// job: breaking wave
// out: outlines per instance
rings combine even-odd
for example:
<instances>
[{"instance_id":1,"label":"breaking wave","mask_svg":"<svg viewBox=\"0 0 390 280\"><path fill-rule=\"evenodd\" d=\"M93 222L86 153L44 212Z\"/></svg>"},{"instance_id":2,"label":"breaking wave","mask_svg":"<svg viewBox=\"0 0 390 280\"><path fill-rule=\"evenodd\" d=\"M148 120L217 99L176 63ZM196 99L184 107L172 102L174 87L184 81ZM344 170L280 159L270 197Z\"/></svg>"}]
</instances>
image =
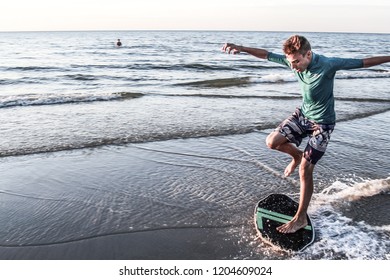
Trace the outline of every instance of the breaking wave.
<instances>
[{"instance_id":1,"label":"breaking wave","mask_svg":"<svg viewBox=\"0 0 390 280\"><path fill-rule=\"evenodd\" d=\"M142 93L130 92L116 92L118 93L97 94L93 95L87 94L69 95L61 94L63 95L53 94L32 94L14 95L8 96L4 98L0 98L0 108L3 108L19 106L38 106L47 105L64 104L86 102L106 101L126 99L137 98L144 96Z\"/></svg>"},{"instance_id":2,"label":"breaking wave","mask_svg":"<svg viewBox=\"0 0 390 280\"><path fill-rule=\"evenodd\" d=\"M290 83L297 82L297 80L293 73L285 74L268 74L263 76L255 77L250 76L229 78L222 78L189 82L176 84L178 86L189 86L193 87L214 88L237 87L247 86L264 83L278 84L279 83ZM384 71L366 71L362 72L356 71L345 72L341 72L336 75L336 79L373 79L390 78L390 71L382 70Z\"/></svg>"}]
</instances>

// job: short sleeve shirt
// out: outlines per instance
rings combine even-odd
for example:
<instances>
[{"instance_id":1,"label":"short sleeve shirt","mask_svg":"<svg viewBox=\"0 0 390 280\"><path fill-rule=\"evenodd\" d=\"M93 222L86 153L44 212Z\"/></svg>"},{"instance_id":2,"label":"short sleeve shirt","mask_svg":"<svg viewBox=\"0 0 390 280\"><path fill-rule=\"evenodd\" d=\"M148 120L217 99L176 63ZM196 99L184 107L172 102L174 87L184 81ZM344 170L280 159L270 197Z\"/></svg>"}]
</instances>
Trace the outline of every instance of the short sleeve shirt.
<instances>
[{"instance_id":1,"label":"short sleeve shirt","mask_svg":"<svg viewBox=\"0 0 390 280\"><path fill-rule=\"evenodd\" d=\"M330 58L313 53L312 61L304 72L300 72L294 71L296 77L297 77L300 84L303 98L301 109L305 117L318 123L327 124L334 124L336 120L336 116L334 108L334 94L333 96L334 78L337 70L345 70L359 68L363 67L363 59L337 58ZM291 65L285 56L269 52L268 55L268 60L274 62L284 65L291 68Z\"/></svg>"}]
</instances>

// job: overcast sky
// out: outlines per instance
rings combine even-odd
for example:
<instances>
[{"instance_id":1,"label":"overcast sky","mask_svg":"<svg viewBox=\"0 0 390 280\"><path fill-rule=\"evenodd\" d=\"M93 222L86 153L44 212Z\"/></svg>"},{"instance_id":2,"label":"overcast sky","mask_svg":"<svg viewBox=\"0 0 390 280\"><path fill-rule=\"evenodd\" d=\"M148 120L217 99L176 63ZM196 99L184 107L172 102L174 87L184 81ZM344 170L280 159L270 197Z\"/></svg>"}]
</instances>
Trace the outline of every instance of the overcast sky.
<instances>
[{"instance_id":1,"label":"overcast sky","mask_svg":"<svg viewBox=\"0 0 390 280\"><path fill-rule=\"evenodd\" d=\"M311 0L197 0L193 1L183 0L3 0L0 9L0 31L46 31L69 30L232 30L255 31L301 31L390 33L390 0L368 0L364 1L356 0Z\"/></svg>"}]
</instances>

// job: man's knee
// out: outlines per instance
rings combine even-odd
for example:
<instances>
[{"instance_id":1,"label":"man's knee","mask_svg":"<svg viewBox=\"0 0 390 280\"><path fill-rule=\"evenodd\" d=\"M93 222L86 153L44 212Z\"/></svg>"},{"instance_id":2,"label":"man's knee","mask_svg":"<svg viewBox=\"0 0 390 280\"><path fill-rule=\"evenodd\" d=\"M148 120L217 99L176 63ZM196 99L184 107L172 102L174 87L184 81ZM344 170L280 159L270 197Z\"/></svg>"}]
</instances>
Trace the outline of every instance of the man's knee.
<instances>
[{"instance_id":1,"label":"man's knee","mask_svg":"<svg viewBox=\"0 0 390 280\"><path fill-rule=\"evenodd\" d=\"M274 139L274 135L273 137L272 133L268 135L266 139L266 144L268 148L272 149L276 149L277 146L276 145Z\"/></svg>"},{"instance_id":2,"label":"man's knee","mask_svg":"<svg viewBox=\"0 0 390 280\"><path fill-rule=\"evenodd\" d=\"M275 131L274 131L267 136L266 141L266 145L271 149L275 149L282 144L284 143L282 142L287 142L287 141L284 136L282 136L279 132Z\"/></svg>"}]
</instances>

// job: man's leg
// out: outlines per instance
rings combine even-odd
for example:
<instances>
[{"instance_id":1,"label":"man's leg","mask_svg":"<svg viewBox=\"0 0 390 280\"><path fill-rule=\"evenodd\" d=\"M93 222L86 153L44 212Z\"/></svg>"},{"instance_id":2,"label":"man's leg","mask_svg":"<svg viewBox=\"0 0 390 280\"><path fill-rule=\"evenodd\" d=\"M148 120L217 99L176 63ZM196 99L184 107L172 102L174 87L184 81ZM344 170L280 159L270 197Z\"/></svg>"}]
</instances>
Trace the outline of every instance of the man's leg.
<instances>
[{"instance_id":1,"label":"man's leg","mask_svg":"<svg viewBox=\"0 0 390 280\"><path fill-rule=\"evenodd\" d=\"M307 211L313 192L313 172L315 165L311 163L304 158L303 158L299 169L300 177L300 194L299 207L295 215L291 221L277 228L278 231L282 233L293 233L307 225Z\"/></svg>"},{"instance_id":2,"label":"man's leg","mask_svg":"<svg viewBox=\"0 0 390 280\"><path fill-rule=\"evenodd\" d=\"M297 148L294 144L288 142L287 138L277 131L273 131L273 132L269 134L266 140L266 143L269 148L278 150L279 151L289 154L292 158L292 159L291 163L287 166L284 172L285 176L289 176L301 162L303 152Z\"/></svg>"},{"instance_id":3,"label":"man's leg","mask_svg":"<svg viewBox=\"0 0 390 280\"><path fill-rule=\"evenodd\" d=\"M291 221L277 228L277 230L283 233L293 233L307 225L307 212L313 192L313 172L315 165L321 158L324 154L332 132L334 128L334 124L326 125L319 125L313 122L310 127L311 129L311 136L304 152L305 156L302 158L303 153L292 145L288 146L287 138L284 143L281 139L282 134L276 136L275 132L271 133L267 138L267 145L271 148L277 149L285 152L291 155L293 159L289 166L287 167L285 173L287 177L300 162L299 175L300 173L300 197L298 210ZM289 127L290 132L294 125ZM292 137L296 135L288 135Z\"/></svg>"}]
</instances>

